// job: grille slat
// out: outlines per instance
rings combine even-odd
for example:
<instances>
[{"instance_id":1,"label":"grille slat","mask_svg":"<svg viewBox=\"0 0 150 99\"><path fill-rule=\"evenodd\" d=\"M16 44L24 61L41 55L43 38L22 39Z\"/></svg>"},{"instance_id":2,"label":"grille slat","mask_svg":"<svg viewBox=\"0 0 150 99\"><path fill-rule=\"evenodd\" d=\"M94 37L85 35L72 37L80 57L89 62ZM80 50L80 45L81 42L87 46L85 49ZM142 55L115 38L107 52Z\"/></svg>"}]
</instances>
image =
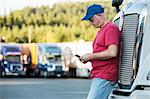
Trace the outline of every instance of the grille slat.
<instances>
[{"instance_id":1,"label":"grille slat","mask_svg":"<svg viewBox=\"0 0 150 99\"><path fill-rule=\"evenodd\" d=\"M122 40L121 57L120 61L119 74L119 83L123 85L131 85L132 81L132 72L133 58L134 48L136 41L136 35L138 23L138 18L139 18L138 14L131 14L133 15L128 15L124 16L124 24L122 30ZM119 21L118 23L119 18L115 23L119 26Z\"/></svg>"},{"instance_id":2,"label":"grille slat","mask_svg":"<svg viewBox=\"0 0 150 99\"><path fill-rule=\"evenodd\" d=\"M62 70L62 66L56 66L56 70L57 72L61 72Z\"/></svg>"}]
</instances>

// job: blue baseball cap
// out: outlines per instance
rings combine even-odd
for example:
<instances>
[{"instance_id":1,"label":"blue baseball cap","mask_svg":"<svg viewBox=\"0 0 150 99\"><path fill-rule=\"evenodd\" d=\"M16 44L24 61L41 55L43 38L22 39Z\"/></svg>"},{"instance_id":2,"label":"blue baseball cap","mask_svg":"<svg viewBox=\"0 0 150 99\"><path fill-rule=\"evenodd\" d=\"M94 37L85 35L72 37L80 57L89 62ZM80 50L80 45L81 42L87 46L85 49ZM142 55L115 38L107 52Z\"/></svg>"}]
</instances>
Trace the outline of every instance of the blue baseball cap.
<instances>
[{"instance_id":1,"label":"blue baseball cap","mask_svg":"<svg viewBox=\"0 0 150 99\"><path fill-rule=\"evenodd\" d=\"M92 5L87 8L87 12L85 17L82 18L82 20L88 20L94 16L96 14L100 13L104 13L104 8L100 5L98 4L94 4Z\"/></svg>"}]
</instances>

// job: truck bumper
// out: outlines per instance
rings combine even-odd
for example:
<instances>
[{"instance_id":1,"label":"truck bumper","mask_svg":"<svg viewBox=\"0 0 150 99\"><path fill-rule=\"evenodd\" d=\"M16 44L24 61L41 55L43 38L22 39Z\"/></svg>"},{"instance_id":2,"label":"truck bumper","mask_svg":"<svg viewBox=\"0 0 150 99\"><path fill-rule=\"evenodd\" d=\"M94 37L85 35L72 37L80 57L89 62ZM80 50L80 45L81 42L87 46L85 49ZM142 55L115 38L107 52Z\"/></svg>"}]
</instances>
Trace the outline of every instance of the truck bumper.
<instances>
[{"instance_id":1,"label":"truck bumper","mask_svg":"<svg viewBox=\"0 0 150 99\"><path fill-rule=\"evenodd\" d=\"M147 90L136 90L131 93L130 96L129 96L115 95L111 93L109 97L109 99L150 99L150 89L145 89Z\"/></svg>"},{"instance_id":2,"label":"truck bumper","mask_svg":"<svg viewBox=\"0 0 150 99\"><path fill-rule=\"evenodd\" d=\"M65 77L66 75L66 78L68 73L65 71L58 71L60 72L56 71L49 71L47 74L48 77L52 77L50 76L55 77Z\"/></svg>"}]
</instances>

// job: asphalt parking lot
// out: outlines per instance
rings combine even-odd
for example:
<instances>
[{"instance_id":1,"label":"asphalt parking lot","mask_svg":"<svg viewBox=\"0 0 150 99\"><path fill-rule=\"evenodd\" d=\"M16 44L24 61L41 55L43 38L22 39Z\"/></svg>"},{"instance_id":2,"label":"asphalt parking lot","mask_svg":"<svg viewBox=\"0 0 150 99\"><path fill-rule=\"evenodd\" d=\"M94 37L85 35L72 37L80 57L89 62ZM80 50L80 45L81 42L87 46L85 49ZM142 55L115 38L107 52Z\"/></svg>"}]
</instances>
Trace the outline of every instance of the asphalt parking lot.
<instances>
[{"instance_id":1,"label":"asphalt parking lot","mask_svg":"<svg viewBox=\"0 0 150 99\"><path fill-rule=\"evenodd\" d=\"M50 79L36 78L3 78L1 79L0 80L0 99L86 99L90 85L90 80L88 79L63 79L59 78L59 79L54 78Z\"/></svg>"}]
</instances>

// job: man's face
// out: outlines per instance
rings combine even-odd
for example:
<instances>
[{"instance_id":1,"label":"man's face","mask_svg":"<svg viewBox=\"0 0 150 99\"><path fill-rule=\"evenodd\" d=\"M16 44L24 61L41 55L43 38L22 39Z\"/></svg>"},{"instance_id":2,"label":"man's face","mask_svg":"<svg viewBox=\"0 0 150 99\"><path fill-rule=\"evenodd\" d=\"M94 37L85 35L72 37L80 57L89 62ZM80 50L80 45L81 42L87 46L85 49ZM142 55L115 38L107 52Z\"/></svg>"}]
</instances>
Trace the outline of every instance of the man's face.
<instances>
[{"instance_id":1,"label":"man's face","mask_svg":"<svg viewBox=\"0 0 150 99\"><path fill-rule=\"evenodd\" d=\"M89 18L90 25L91 23L94 27L98 28L102 26L103 21L102 14L98 14L94 15L90 20Z\"/></svg>"}]
</instances>

